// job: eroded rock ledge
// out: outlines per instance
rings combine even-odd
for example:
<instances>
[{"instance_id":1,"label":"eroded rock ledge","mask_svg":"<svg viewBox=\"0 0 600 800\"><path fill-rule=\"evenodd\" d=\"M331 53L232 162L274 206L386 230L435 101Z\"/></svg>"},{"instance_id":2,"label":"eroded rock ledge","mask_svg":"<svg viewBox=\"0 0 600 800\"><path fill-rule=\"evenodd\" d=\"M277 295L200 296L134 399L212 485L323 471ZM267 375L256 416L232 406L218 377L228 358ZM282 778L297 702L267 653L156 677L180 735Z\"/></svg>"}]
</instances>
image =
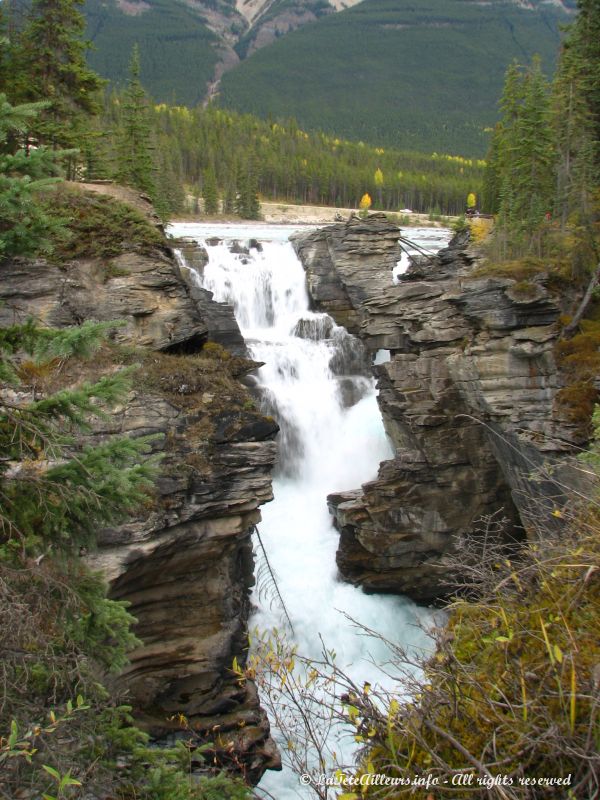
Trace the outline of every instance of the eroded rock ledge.
<instances>
[{"instance_id":1,"label":"eroded rock ledge","mask_svg":"<svg viewBox=\"0 0 600 800\"><path fill-rule=\"evenodd\" d=\"M250 589L253 583L252 528L260 518L259 505L272 499L271 471L276 455L276 423L255 410L251 396L238 379L255 366L250 360L230 355L216 344L205 345L211 327L192 298L167 245L126 250L110 259L82 257L60 262L17 260L4 263L0 293L0 319L3 325L34 318L58 327L92 319L125 321L115 332L114 343L128 345L129 360L141 361L128 401L107 420L98 420L93 437L156 435L152 450L162 454L156 491L144 509L124 525L98 532L98 549L86 559L109 579L112 598L129 601L131 613L139 620L135 632L143 642L131 655L131 662L119 679L140 724L160 742L191 736L176 716L182 714L201 739L214 743L216 762L242 772L248 781L256 783L266 768L280 768L280 759L251 681L240 687L231 669L233 657L244 664ZM71 375L65 367L64 380L90 379L118 367L113 353L124 351L108 346L90 363Z\"/></svg>"},{"instance_id":2,"label":"eroded rock ledge","mask_svg":"<svg viewBox=\"0 0 600 800\"><path fill-rule=\"evenodd\" d=\"M309 290L314 303L361 337L369 350L389 349L390 361L376 367L383 420L395 449L395 459L382 463L377 479L356 490L329 495L328 502L340 535L337 563L344 578L369 590L404 593L423 601L435 599L449 589L444 577L443 557L458 537L472 537L470 548L478 545L478 520L487 515L507 518L506 531L518 535L520 524L546 514L564 499L564 487L574 480L567 457L582 442L579 428L563 417L555 396L563 384L553 354L558 333L559 301L548 288L545 274L538 275L525 291L514 280L481 275L479 256L460 237L434 259L416 258L399 285L392 285L391 269L400 257L397 228L380 213L363 220L355 219L295 238L294 246L307 271ZM543 462L555 464L555 481L537 482L529 477ZM528 496L547 499L532 509Z\"/></svg>"}]
</instances>

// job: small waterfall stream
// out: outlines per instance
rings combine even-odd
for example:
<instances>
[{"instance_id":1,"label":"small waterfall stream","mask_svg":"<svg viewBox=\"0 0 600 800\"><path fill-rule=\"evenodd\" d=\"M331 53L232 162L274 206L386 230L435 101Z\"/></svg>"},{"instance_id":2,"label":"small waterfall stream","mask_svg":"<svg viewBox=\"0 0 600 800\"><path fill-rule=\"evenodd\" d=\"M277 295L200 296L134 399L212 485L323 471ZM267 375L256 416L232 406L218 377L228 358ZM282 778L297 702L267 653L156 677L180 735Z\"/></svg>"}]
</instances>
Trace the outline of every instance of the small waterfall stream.
<instances>
[{"instance_id":1,"label":"small waterfall stream","mask_svg":"<svg viewBox=\"0 0 600 800\"><path fill-rule=\"evenodd\" d=\"M382 642L361 636L343 613L404 646L427 647L427 638L420 626L430 621L431 613L400 597L368 595L338 579L335 560L338 537L327 510L326 495L333 491L353 489L376 476L380 461L392 456L377 404L375 384L365 365L360 342L349 335L328 316L310 311L304 272L288 240L289 227L201 225L185 223L171 226L171 234L193 238L206 248L210 259L198 281L213 293L216 300L231 303L253 359L264 363L256 378L266 413L272 413L281 425L279 465L274 480L274 501L262 508L261 536L293 624L299 654L319 659L323 642L338 653L337 660L360 686L364 681L392 688L394 683L374 665L384 663L390 654ZM268 773L260 784L278 800L314 796L291 771ZM264 630L282 625L280 614L254 599L259 608L250 624ZM350 761L353 747L352 737L345 736L335 747Z\"/></svg>"}]
</instances>

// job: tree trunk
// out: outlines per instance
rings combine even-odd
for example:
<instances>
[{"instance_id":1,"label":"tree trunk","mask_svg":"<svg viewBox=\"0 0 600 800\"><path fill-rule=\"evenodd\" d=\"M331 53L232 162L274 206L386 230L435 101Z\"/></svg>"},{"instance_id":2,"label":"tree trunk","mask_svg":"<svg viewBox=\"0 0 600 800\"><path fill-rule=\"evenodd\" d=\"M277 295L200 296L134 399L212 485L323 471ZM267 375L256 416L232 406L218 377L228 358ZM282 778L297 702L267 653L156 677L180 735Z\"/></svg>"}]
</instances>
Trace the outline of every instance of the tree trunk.
<instances>
[{"instance_id":1,"label":"tree trunk","mask_svg":"<svg viewBox=\"0 0 600 800\"><path fill-rule=\"evenodd\" d=\"M563 329L562 338L569 338L573 336L592 298L594 290L600 281L600 263L599 263L587 286L585 294L570 323Z\"/></svg>"}]
</instances>

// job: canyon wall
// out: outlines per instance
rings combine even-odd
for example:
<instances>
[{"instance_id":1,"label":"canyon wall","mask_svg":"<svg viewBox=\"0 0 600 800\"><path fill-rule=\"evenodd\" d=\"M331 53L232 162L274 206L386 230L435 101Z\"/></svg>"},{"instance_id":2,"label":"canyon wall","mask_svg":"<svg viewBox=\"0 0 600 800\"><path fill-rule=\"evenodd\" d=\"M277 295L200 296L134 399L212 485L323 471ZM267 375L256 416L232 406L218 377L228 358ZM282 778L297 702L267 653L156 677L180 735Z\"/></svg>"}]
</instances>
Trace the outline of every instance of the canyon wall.
<instances>
[{"instance_id":1,"label":"canyon wall","mask_svg":"<svg viewBox=\"0 0 600 800\"><path fill-rule=\"evenodd\" d=\"M152 437L150 447L159 459L156 486L144 507L123 525L97 532L97 550L81 555L109 581L111 598L127 601L137 621L134 631L141 640L118 682L140 725L160 743L190 738L190 729L203 741L212 742L215 761L256 783L266 768L278 768L281 762L251 681L240 686L231 669L234 656L244 665L253 570L251 531L260 518L259 505L272 499L271 471L276 455L277 423L259 413L241 379L257 365L209 341L209 332L219 319L234 339L231 310L217 308L205 318L181 276L174 255L164 246L126 247L110 260L83 256L69 260L17 259L4 263L0 295L0 322L4 325L32 318L57 327L78 324L85 320L121 320L110 340L90 362L67 362L62 375L66 385L96 378L123 366L133 367L132 388L126 402L95 422L91 438L96 442L115 435ZM211 298L203 296L202 307L209 308Z\"/></svg>"},{"instance_id":2,"label":"canyon wall","mask_svg":"<svg viewBox=\"0 0 600 800\"><path fill-rule=\"evenodd\" d=\"M369 590L405 593L420 601L432 601L450 590L444 555L464 541L472 556L503 519L501 539L535 534L536 523L557 524L552 512L566 502L565 491L580 479L571 466L572 454L582 442L581 426L570 420L556 400L564 381L557 366L554 349L559 335L560 301L548 286L548 276L542 272L527 283L486 273L479 254L469 246L467 234L457 238L435 257L417 256L396 286L390 272L400 258L399 231L383 214L371 214L366 221L354 216L350 221L294 237L294 246L306 270L309 289L314 304L360 337L370 351L389 350L390 360L375 367L379 389L379 402L386 430L394 446L395 458L382 463L376 481L328 496L328 504L340 534L337 561L342 577Z\"/></svg>"}]
</instances>

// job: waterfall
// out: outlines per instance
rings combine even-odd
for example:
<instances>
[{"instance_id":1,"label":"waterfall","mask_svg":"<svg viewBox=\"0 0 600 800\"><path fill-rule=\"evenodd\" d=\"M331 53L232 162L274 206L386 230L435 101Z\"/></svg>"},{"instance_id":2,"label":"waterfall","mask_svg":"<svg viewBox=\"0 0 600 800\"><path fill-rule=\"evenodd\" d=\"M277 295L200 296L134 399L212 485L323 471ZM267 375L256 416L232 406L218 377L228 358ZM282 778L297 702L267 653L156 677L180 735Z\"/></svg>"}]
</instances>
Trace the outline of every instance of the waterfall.
<instances>
[{"instance_id":1,"label":"waterfall","mask_svg":"<svg viewBox=\"0 0 600 800\"><path fill-rule=\"evenodd\" d=\"M213 293L215 300L231 303L253 359L264 363L257 376L257 386L265 411L274 415L281 426L279 464L273 483L275 500L262 508L261 536L294 627L299 654L318 659L323 642L336 651L338 663L361 685L366 681L393 689L393 681L376 667L390 656L383 642L361 636L343 613L404 646L427 647L427 638L420 626L430 621L430 612L401 597L368 595L338 579L335 558L338 537L327 510L326 497L330 492L357 488L376 476L379 462L392 456L376 401L376 391L360 342L338 326L328 315L310 311L304 272L289 242L289 229L264 226L208 226L182 224L171 227L174 234L193 238L207 249L209 260L198 280ZM277 800L313 796L289 770L282 774L268 773L261 783ZM279 613L255 599L258 609L250 624L266 630L282 624ZM352 748L345 739L337 747L350 761Z\"/></svg>"}]
</instances>

